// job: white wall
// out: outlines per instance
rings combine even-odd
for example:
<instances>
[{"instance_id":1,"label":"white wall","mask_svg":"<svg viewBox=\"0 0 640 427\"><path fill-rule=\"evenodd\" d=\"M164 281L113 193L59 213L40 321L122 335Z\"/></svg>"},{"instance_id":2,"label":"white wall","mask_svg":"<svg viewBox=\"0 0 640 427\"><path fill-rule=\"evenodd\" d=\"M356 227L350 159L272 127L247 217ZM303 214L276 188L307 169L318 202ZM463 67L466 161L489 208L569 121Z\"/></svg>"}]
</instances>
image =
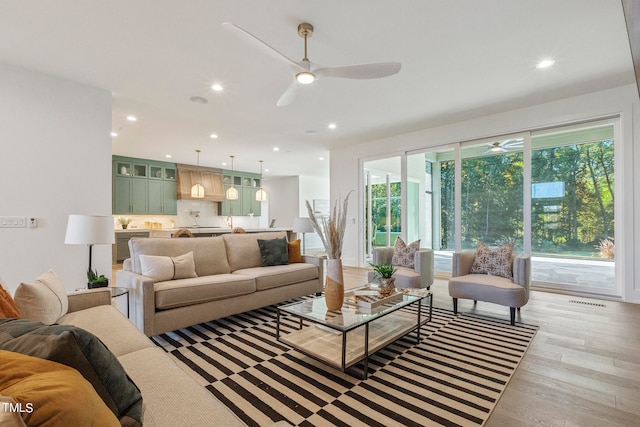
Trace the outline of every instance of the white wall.
<instances>
[{"instance_id":1,"label":"white wall","mask_svg":"<svg viewBox=\"0 0 640 427\"><path fill-rule=\"evenodd\" d=\"M29 282L48 269L53 269L62 279L68 291L86 286L86 271L88 264L88 247L83 245L65 245L64 240L68 214L111 215L111 94L106 91L14 67L0 64L0 146L2 150L0 157L0 216L28 216L38 218L38 228L0 229L0 280L12 294L21 282ZM96 245L93 251L93 265L101 275L111 276L111 245Z\"/></svg>"},{"instance_id":2,"label":"white wall","mask_svg":"<svg viewBox=\"0 0 640 427\"><path fill-rule=\"evenodd\" d=\"M621 160L617 165L616 175L621 178L616 181L617 194L625 196L616 199L616 246L618 250L616 256L617 279L623 288L623 300L640 303L640 218L633 212L640 212L640 174L634 174L634 166L640 163L640 150L634 148L640 141L640 104L636 85L630 85L613 89L483 117L368 142L353 146L337 147L331 151L330 180L330 190L332 199L353 189L361 189L360 165L362 161L384 155L400 154L410 150L444 145L452 143L553 126L603 117L620 115L622 125L622 144L616 143L616 157ZM357 226L348 222L343 250L343 264L359 266L362 250L362 224L359 220ZM349 203L349 217L362 218L362 190Z\"/></svg>"}]
</instances>

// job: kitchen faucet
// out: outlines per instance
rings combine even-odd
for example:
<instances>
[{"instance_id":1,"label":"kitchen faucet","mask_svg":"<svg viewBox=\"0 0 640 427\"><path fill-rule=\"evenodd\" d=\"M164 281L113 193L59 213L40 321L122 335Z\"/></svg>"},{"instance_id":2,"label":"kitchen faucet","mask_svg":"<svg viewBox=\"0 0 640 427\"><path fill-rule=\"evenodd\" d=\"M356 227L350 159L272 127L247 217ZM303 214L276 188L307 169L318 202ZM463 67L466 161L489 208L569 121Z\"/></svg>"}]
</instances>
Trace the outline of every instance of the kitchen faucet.
<instances>
[{"instance_id":1,"label":"kitchen faucet","mask_svg":"<svg viewBox=\"0 0 640 427\"><path fill-rule=\"evenodd\" d=\"M233 220L232 216L228 215L226 219L227 226L232 229L233 229Z\"/></svg>"}]
</instances>

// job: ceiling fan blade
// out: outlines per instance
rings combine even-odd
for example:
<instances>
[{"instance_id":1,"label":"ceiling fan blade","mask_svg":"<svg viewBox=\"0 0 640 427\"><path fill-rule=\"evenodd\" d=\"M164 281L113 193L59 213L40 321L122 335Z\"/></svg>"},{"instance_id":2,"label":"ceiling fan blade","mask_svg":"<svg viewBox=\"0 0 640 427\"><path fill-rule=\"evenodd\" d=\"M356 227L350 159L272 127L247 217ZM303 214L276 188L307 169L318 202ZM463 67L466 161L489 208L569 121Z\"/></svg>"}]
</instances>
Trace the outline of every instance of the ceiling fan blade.
<instances>
[{"instance_id":1,"label":"ceiling fan blade","mask_svg":"<svg viewBox=\"0 0 640 427\"><path fill-rule=\"evenodd\" d=\"M319 68L312 71L318 77L330 77L354 79L375 79L390 76L399 72L401 68L401 63L395 62L390 62L386 63L378 63L339 67L333 67Z\"/></svg>"},{"instance_id":2,"label":"ceiling fan blade","mask_svg":"<svg viewBox=\"0 0 640 427\"><path fill-rule=\"evenodd\" d=\"M285 91L278 100L276 105L280 107L281 106L286 106L291 104L295 100L300 85L295 79Z\"/></svg>"},{"instance_id":3,"label":"ceiling fan blade","mask_svg":"<svg viewBox=\"0 0 640 427\"><path fill-rule=\"evenodd\" d=\"M285 62L296 70L302 70L303 68L300 64L290 59L266 43L242 28L230 22L223 22L222 27L228 30L252 44L263 51L269 53L273 57Z\"/></svg>"}]
</instances>

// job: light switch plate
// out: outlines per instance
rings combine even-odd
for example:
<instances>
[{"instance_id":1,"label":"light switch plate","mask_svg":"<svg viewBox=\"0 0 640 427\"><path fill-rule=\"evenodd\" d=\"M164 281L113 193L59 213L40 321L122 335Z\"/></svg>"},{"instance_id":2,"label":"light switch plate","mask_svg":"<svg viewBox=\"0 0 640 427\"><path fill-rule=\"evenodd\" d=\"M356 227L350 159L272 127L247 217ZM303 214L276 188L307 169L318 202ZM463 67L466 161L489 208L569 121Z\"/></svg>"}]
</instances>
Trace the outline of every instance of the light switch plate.
<instances>
[{"instance_id":1,"label":"light switch plate","mask_svg":"<svg viewBox=\"0 0 640 427\"><path fill-rule=\"evenodd\" d=\"M23 216L2 216L0 219L0 228L25 228L27 225L27 218Z\"/></svg>"}]
</instances>

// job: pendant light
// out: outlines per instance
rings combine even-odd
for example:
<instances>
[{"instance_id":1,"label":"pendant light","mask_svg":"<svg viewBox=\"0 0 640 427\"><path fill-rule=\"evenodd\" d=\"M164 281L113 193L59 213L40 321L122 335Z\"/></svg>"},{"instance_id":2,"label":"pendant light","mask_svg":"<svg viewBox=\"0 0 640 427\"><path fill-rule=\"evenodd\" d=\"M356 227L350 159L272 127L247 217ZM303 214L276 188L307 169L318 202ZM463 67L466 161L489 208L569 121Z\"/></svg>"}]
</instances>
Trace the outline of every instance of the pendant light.
<instances>
[{"instance_id":1,"label":"pendant light","mask_svg":"<svg viewBox=\"0 0 640 427\"><path fill-rule=\"evenodd\" d=\"M238 198L238 190L234 187L233 183L234 177L233 178L234 166L233 168L234 155L231 155L231 164L232 168L231 185L226 191L226 199L229 200L237 200Z\"/></svg>"},{"instance_id":2,"label":"pendant light","mask_svg":"<svg viewBox=\"0 0 640 427\"><path fill-rule=\"evenodd\" d=\"M200 183L200 181L199 181L191 187L191 197L196 198L204 198L204 192L205 194L204 188ZM199 157L201 150L198 149L196 150L197 154L197 163L199 169Z\"/></svg>"},{"instance_id":3,"label":"pendant light","mask_svg":"<svg viewBox=\"0 0 640 427\"><path fill-rule=\"evenodd\" d=\"M267 200L267 195L266 191L262 188L262 179L263 181L262 172L262 168L263 160L260 160L260 182L261 186L260 186L259 190L257 190L255 197L256 201L263 202Z\"/></svg>"}]
</instances>

